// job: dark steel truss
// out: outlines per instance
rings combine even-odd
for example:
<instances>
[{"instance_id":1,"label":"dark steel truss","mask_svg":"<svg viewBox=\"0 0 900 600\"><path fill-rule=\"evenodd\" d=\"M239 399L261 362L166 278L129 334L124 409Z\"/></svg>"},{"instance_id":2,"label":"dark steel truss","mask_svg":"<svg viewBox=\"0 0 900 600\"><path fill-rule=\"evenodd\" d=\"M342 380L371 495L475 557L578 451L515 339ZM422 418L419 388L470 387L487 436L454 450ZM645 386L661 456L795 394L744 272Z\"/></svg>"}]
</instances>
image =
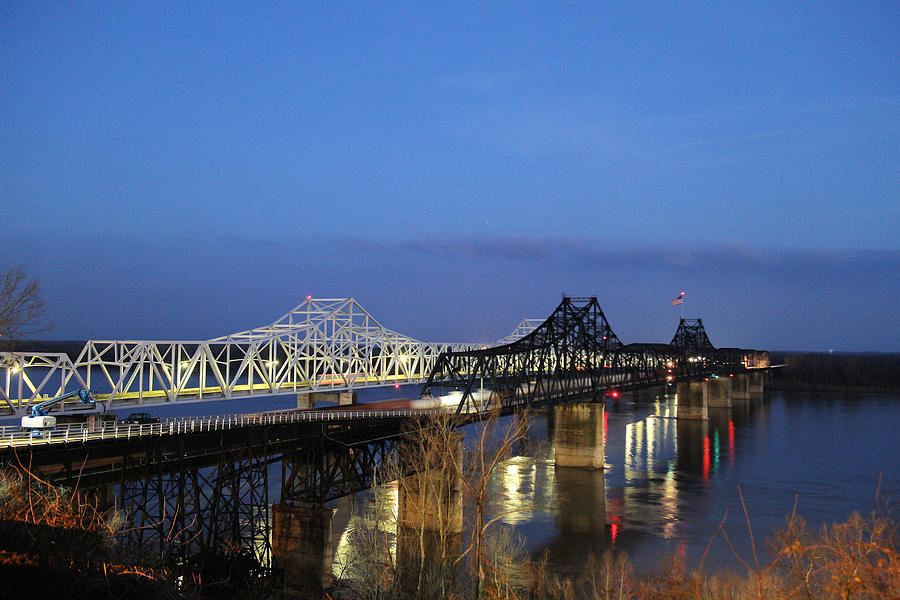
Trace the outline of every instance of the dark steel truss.
<instances>
[{"instance_id":1,"label":"dark steel truss","mask_svg":"<svg viewBox=\"0 0 900 600\"><path fill-rule=\"evenodd\" d=\"M609 325L595 297L585 298L565 297L549 318L527 335L506 345L471 351L444 352L440 355L424 387L424 394L440 396L450 391L461 392L456 413L480 412L496 406L506 413L522 406L559 402L580 397L593 396L606 390L646 387L664 384L670 374L674 380L703 376L719 371L737 372L743 369L743 351L736 349L717 350L711 343L700 320L682 320L671 344L631 344L624 347Z\"/></svg>"},{"instance_id":2,"label":"dark steel truss","mask_svg":"<svg viewBox=\"0 0 900 600\"><path fill-rule=\"evenodd\" d=\"M401 435L399 428L394 433L377 438L348 444L337 440L324 431L318 439L310 442L303 450L285 454L282 460L282 501L319 504L367 489L373 485L377 473L386 466L394 463Z\"/></svg>"},{"instance_id":3,"label":"dark steel truss","mask_svg":"<svg viewBox=\"0 0 900 600\"><path fill-rule=\"evenodd\" d=\"M120 508L126 514L127 530L125 544L150 560L168 564L181 564L202 570L208 561L240 555L253 556L261 566L269 566L271 551L268 533L268 460L250 451L250 447L222 448L218 466L172 470L158 461L156 472L120 484L119 495Z\"/></svg>"}]
</instances>

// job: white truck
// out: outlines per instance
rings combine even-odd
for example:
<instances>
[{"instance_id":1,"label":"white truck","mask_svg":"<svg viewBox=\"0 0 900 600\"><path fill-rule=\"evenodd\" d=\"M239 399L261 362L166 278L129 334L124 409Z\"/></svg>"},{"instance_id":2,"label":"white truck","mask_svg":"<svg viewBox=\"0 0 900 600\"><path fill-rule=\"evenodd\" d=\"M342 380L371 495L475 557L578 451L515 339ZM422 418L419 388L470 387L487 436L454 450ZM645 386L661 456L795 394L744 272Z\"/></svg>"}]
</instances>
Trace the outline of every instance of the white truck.
<instances>
[{"instance_id":1,"label":"white truck","mask_svg":"<svg viewBox=\"0 0 900 600\"><path fill-rule=\"evenodd\" d=\"M28 415L22 417L21 424L22 429L34 432L39 432L54 428L56 425L56 417L47 414L52 407L69 399L76 398L79 403L89 403L93 404L95 402L90 391L85 389L80 389L75 391L60 395L30 407Z\"/></svg>"}]
</instances>

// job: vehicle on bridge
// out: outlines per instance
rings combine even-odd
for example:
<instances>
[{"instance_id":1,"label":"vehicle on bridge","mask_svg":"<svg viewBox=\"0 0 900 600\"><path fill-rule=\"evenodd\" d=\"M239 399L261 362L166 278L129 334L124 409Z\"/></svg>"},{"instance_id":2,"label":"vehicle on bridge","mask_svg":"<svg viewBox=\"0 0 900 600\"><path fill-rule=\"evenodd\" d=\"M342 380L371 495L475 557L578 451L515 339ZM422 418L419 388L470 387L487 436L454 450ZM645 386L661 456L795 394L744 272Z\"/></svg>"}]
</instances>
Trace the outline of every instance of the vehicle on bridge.
<instances>
[{"instance_id":1,"label":"vehicle on bridge","mask_svg":"<svg viewBox=\"0 0 900 600\"><path fill-rule=\"evenodd\" d=\"M136 412L128 415L128 416L120 422L125 425L140 424L151 424L160 423L160 418L156 417L152 417L150 413L144 412Z\"/></svg>"},{"instance_id":2,"label":"vehicle on bridge","mask_svg":"<svg viewBox=\"0 0 900 600\"><path fill-rule=\"evenodd\" d=\"M54 428L57 421L56 417L47 414L52 408L58 404L65 403L66 400L77 398L77 402L81 404L95 404L91 391L84 389L80 389L54 397L33 406L29 410L29 414L22 417L21 423L21 427L34 433L39 433Z\"/></svg>"}]
</instances>

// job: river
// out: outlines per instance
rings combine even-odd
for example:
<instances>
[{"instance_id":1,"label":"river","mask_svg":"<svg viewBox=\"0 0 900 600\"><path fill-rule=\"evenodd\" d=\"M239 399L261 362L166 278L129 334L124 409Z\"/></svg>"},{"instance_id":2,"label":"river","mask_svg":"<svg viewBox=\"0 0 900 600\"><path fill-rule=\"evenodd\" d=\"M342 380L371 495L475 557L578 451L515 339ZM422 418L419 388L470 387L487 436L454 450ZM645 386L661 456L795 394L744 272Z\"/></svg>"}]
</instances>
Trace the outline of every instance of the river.
<instances>
[{"instance_id":1,"label":"river","mask_svg":"<svg viewBox=\"0 0 900 600\"><path fill-rule=\"evenodd\" d=\"M765 561L765 540L796 510L812 526L844 520L854 511L867 513L900 496L900 395L848 395L774 391L757 400L736 402L732 409L711 409L708 422L674 419L675 398L666 396L607 400L603 426L605 437L605 467L599 471L554 466L554 416L551 410L533 417L529 433L531 451L507 460L493 476L490 513L522 538L523 548L535 558L548 550L552 566L559 571L578 570L589 554L599 555L608 550L626 553L639 571L648 572L678 554L694 569L706 553L705 570L729 568L740 572L740 562L719 529L720 523L738 555L753 565L752 543L742 505L746 507L760 559ZM334 538L339 553L349 502L337 504ZM372 501L374 493L358 495L356 505Z\"/></svg>"}]
</instances>

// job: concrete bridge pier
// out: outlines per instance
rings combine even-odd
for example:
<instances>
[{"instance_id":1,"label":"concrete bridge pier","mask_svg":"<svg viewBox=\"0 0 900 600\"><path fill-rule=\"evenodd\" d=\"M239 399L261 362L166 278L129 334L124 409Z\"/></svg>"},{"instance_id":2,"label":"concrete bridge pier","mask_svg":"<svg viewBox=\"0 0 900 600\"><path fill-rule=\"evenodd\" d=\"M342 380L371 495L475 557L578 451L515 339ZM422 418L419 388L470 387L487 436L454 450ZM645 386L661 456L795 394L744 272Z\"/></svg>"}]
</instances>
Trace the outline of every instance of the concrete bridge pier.
<instances>
[{"instance_id":1,"label":"concrete bridge pier","mask_svg":"<svg viewBox=\"0 0 900 600\"><path fill-rule=\"evenodd\" d=\"M600 403L573 403L554 407L554 429L553 442L556 467L574 467L592 469L603 469L605 461L605 441L604 428L605 406Z\"/></svg>"},{"instance_id":2,"label":"concrete bridge pier","mask_svg":"<svg viewBox=\"0 0 900 600\"><path fill-rule=\"evenodd\" d=\"M749 380L748 387L751 397L756 398L762 398L764 393L766 376L767 376L767 372L759 371L754 371L746 374Z\"/></svg>"},{"instance_id":3,"label":"concrete bridge pier","mask_svg":"<svg viewBox=\"0 0 900 600\"><path fill-rule=\"evenodd\" d=\"M311 409L315 407L316 403L326 402L331 403L335 403L341 406L353 405L357 404L357 391L343 391L341 392L314 392L302 393L297 395L297 409Z\"/></svg>"},{"instance_id":4,"label":"concrete bridge pier","mask_svg":"<svg viewBox=\"0 0 900 600\"><path fill-rule=\"evenodd\" d=\"M720 377L718 378L710 378L704 382L707 387L707 392L708 406L711 408L731 408L732 404L732 378L728 377Z\"/></svg>"},{"instance_id":5,"label":"concrete bridge pier","mask_svg":"<svg viewBox=\"0 0 900 600\"><path fill-rule=\"evenodd\" d=\"M115 507L117 503L117 496L114 484L104 484L91 487L78 488L76 493L80 501L93 505L100 511L105 511Z\"/></svg>"},{"instance_id":6,"label":"concrete bridge pier","mask_svg":"<svg viewBox=\"0 0 900 600\"><path fill-rule=\"evenodd\" d=\"M733 392L732 393L734 400L744 400L759 399L763 396L765 375L760 371L736 374L732 379Z\"/></svg>"},{"instance_id":7,"label":"concrete bridge pier","mask_svg":"<svg viewBox=\"0 0 900 600\"><path fill-rule=\"evenodd\" d=\"M454 455L460 465L463 458L462 434L452 432L450 440L439 439L426 441L440 446L447 441L450 448L432 447L419 457L424 464L417 465L419 471L398 480L397 548L397 562L400 577L409 592L421 585L420 591L429 596L429 590L438 590L441 582L452 576L454 562L462 553L463 505L462 481L446 457ZM401 450L401 461L414 460L423 448L415 442Z\"/></svg>"},{"instance_id":8,"label":"concrete bridge pier","mask_svg":"<svg viewBox=\"0 0 900 600\"><path fill-rule=\"evenodd\" d=\"M418 448L405 447L401 452L401 461L421 458L425 464L413 465L418 471L403 478L399 483L398 525L402 527L455 534L461 533L463 526L462 501L462 481L447 459L454 454L457 464L462 464L463 456L462 434L452 432L448 447L440 449L432 447L427 456L419 456ZM442 440L427 440L424 445L441 444Z\"/></svg>"},{"instance_id":9,"label":"concrete bridge pier","mask_svg":"<svg viewBox=\"0 0 900 600\"><path fill-rule=\"evenodd\" d=\"M680 419L708 419L708 387L705 381L683 381L677 383L676 404L676 417Z\"/></svg>"},{"instance_id":10,"label":"concrete bridge pier","mask_svg":"<svg viewBox=\"0 0 900 600\"><path fill-rule=\"evenodd\" d=\"M272 552L275 565L284 570L284 583L286 588L305 593L314 593L329 585L332 569L332 520L334 511L321 505L302 503L287 503L283 501L272 506Z\"/></svg>"}]
</instances>

